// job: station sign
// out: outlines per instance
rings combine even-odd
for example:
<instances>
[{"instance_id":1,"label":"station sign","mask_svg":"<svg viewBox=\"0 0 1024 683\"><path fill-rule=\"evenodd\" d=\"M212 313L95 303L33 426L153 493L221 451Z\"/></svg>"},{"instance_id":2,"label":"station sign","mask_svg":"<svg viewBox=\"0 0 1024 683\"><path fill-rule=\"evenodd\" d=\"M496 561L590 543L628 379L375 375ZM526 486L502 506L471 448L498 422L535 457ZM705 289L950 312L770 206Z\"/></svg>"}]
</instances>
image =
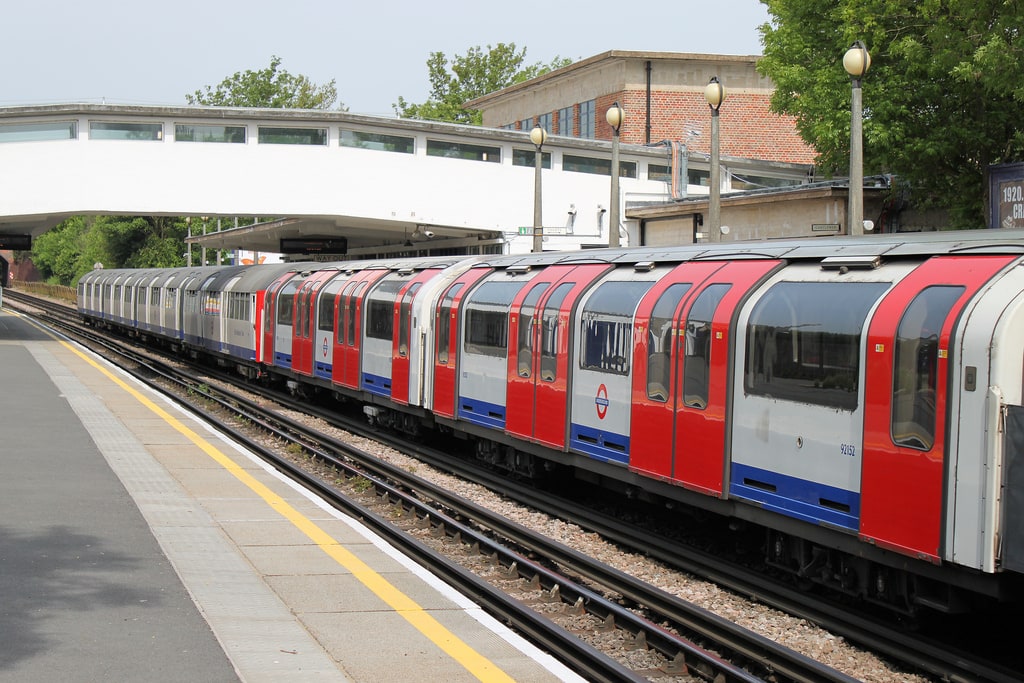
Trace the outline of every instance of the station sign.
<instances>
[{"instance_id":1,"label":"station sign","mask_svg":"<svg viewBox=\"0 0 1024 683\"><path fill-rule=\"evenodd\" d=\"M811 227L812 232L834 232L838 233L840 230L840 225L837 223L828 223L826 224L812 224Z\"/></svg>"},{"instance_id":2,"label":"station sign","mask_svg":"<svg viewBox=\"0 0 1024 683\"><path fill-rule=\"evenodd\" d=\"M13 234L0 234L0 250L30 250L32 240L31 235Z\"/></svg>"},{"instance_id":3,"label":"station sign","mask_svg":"<svg viewBox=\"0 0 1024 683\"><path fill-rule=\"evenodd\" d=\"M565 235L569 234L568 229L564 226L560 226L556 227L541 227L541 234L546 235ZM518 226L518 235L534 235L534 227L530 226Z\"/></svg>"},{"instance_id":4,"label":"station sign","mask_svg":"<svg viewBox=\"0 0 1024 683\"><path fill-rule=\"evenodd\" d=\"M347 254L347 237L332 237L330 238L280 238L280 254L319 254L323 253L336 254Z\"/></svg>"}]
</instances>

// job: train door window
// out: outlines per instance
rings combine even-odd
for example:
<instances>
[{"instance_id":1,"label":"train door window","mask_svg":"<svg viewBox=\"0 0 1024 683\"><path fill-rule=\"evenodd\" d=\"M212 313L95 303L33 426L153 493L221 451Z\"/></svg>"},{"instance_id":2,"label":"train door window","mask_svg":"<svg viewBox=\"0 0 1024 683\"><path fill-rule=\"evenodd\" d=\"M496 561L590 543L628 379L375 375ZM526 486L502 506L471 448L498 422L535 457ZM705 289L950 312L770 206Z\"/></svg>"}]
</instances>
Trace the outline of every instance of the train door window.
<instances>
[{"instance_id":1,"label":"train door window","mask_svg":"<svg viewBox=\"0 0 1024 683\"><path fill-rule=\"evenodd\" d=\"M940 358L939 335L943 324L954 304L964 292L963 286L934 286L925 289L914 298L903 315L897 330L894 351L893 399L891 417L891 438L896 445L928 451L934 444L936 420L935 404L938 363Z\"/></svg>"},{"instance_id":2,"label":"train door window","mask_svg":"<svg viewBox=\"0 0 1024 683\"><path fill-rule=\"evenodd\" d=\"M296 332L301 336L305 338L309 337L308 327L309 317L309 291L312 283L302 286L297 295L297 313L298 311Z\"/></svg>"},{"instance_id":3,"label":"train door window","mask_svg":"<svg viewBox=\"0 0 1024 683\"><path fill-rule=\"evenodd\" d=\"M853 411L857 407L860 372L860 348L866 316L874 304L890 287L890 283L868 282L839 283L825 282L780 282L773 286L755 305L748 324L745 364L745 391L750 394Z\"/></svg>"},{"instance_id":4,"label":"train door window","mask_svg":"<svg viewBox=\"0 0 1024 683\"><path fill-rule=\"evenodd\" d=\"M511 303L520 289L524 286L525 282L486 282L474 291L467 303L465 333L465 349L468 353L507 358L508 348L508 317Z\"/></svg>"},{"instance_id":5,"label":"train door window","mask_svg":"<svg viewBox=\"0 0 1024 683\"><path fill-rule=\"evenodd\" d=\"M708 402L710 379L710 361L712 322L716 309L724 296L731 286L727 284L713 284L704 289L691 306L685 327L685 350L683 392L683 403L687 406L700 409L706 408Z\"/></svg>"},{"instance_id":6,"label":"train door window","mask_svg":"<svg viewBox=\"0 0 1024 683\"><path fill-rule=\"evenodd\" d=\"M583 354L580 361L581 368L620 375L627 375L630 370L630 359L632 351L632 338L633 318L638 302L654 283L649 281L613 281L602 284L587 301L581 317Z\"/></svg>"},{"instance_id":7,"label":"train door window","mask_svg":"<svg viewBox=\"0 0 1024 683\"><path fill-rule=\"evenodd\" d=\"M410 340L412 312L412 303L422 283L418 282L409 287L403 298L399 312L399 355L403 357L408 356Z\"/></svg>"},{"instance_id":8,"label":"train door window","mask_svg":"<svg viewBox=\"0 0 1024 683\"><path fill-rule=\"evenodd\" d=\"M437 313L437 325L436 360L438 364L447 365L449 360L450 324L451 312L454 298L463 287L465 283L456 283L447 292L438 306Z\"/></svg>"},{"instance_id":9,"label":"train door window","mask_svg":"<svg viewBox=\"0 0 1024 683\"><path fill-rule=\"evenodd\" d=\"M336 299L336 294L332 291L325 291L319 296L318 317L317 328L323 330L332 330L334 323L334 314Z\"/></svg>"},{"instance_id":10,"label":"train door window","mask_svg":"<svg viewBox=\"0 0 1024 683\"><path fill-rule=\"evenodd\" d=\"M653 401L667 402L671 380L671 357L673 333L673 323L676 310L682 298L691 287L691 283L675 283L668 287L659 297L653 309L650 317L648 335L647 380L647 397Z\"/></svg>"},{"instance_id":11,"label":"train door window","mask_svg":"<svg viewBox=\"0 0 1024 683\"><path fill-rule=\"evenodd\" d=\"M341 293L342 301L338 317L338 323L336 331L336 339L338 344L345 344L347 331L349 324L349 310L354 308L354 303L352 300L352 293L359 283L353 280L347 284ZM351 324L354 326L354 320Z\"/></svg>"},{"instance_id":12,"label":"train door window","mask_svg":"<svg viewBox=\"0 0 1024 683\"><path fill-rule=\"evenodd\" d=\"M366 337L390 341L392 340L394 329L394 304L398 292L406 283L401 280L393 280L383 282L373 290L368 297L366 322L367 326Z\"/></svg>"},{"instance_id":13,"label":"train door window","mask_svg":"<svg viewBox=\"0 0 1024 683\"><path fill-rule=\"evenodd\" d=\"M297 288L295 282L288 282L280 291L278 296L277 311L277 324L282 325L289 326L293 324L295 292Z\"/></svg>"},{"instance_id":14,"label":"train door window","mask_svg":"<svg viewBox=\"0 0 1024 683\"><path fill-rule=\"evenodd\" d=\"M549 287L550 283L544 282L534 285L525 298L520 310L519 323L519 338L517 350L517 375L526 379L532 376L532 355L534 331L534 318L536 305L542 294Z\"/></svg>"},{"instance_id":15,"label":"train door window","mask_svg":"<svg viewBox=\"0 0 1024 683\"><path fill-rule=\"evenodd\" d=\"M558 331L559 312L563 301L576 283L561 283L551 295L546 302L541 322L541 360L540 376L541 380L547 382L554 382L557 377L557 358L559 338Z\"/></svg>"},{"instance_id":16,"label":"train door window","mask_svg":"<svg viewBox=\"0 0 1024 683\"><path fill-rule=\"evenodd\" d=\"M359 283L352 295L350 299L349 305L347 325L347 346L353 346L356 344L356 326L357 320L358 302L367 285L365 281Z\"/></svg>"}]
</instances>

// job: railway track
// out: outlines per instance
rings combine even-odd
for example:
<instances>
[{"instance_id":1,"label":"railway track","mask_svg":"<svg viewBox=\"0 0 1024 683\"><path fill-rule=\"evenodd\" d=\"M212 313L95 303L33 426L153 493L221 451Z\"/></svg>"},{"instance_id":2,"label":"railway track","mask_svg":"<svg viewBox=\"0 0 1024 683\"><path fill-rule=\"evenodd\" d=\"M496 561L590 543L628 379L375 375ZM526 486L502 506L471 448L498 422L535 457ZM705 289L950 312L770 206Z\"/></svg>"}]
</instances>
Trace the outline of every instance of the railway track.
<instances>
[{"instance_id":1,"label":"railway track","mask_svg":"<svg viewBox=\"0 0 1024 683\"><path fill-rule=\"evenodd\" d=\"M855 680L702 609L660 591L462 499L446 490L302 424L220 388L215 390L173 368L158 368L151 359L135 357L132 363L147 364L143 374L162 373L194 395L202 394L226 411L235 411L262 429L298 444L316 459L313 487L399 545L407 544L396 537L395 524L411 529L415 541L408 551L425 564L437 562L436 570L487 608L578 667L588 653L578 652L561 637L543 636L534 619L522 611L525 603L565 622L561 629L578 642L618 643L615 662L622 670L587 664L586 675L597 680L619 680L693 676L709 680ZM540 509L575 518L599 533L652 554L663 553L668 563L711 576L742 593L780 602L783 598L766 590L762 579L731 577L715 558L701 558L669 548L663 538L645 537L633 527L612 519L598 519L591 510L574 509L573 504L467 467L455 474L493 480L487 484ZM941 653L927 652L911 656L913 664L948 680L1018 680L1012 673L989 669L954 654L959 668L941 660ZM904 662L912 644L898 633L879 631L878 624L834 625L846 638L884 650L898 649ZM516 596L510 608L477 578L467 581L456 561L433 559L428 545L442 545L483 572ZM309 479L307 467L268 452L277 466L300 479ZM419 445L416 458L452 470L451 458ZM817 623L835 621L825 611L790 605L790 609ZM234 435L255 450L267 450L245 433ZM337 498L335 482L348 493ZM625 668L621 661L633 662L634 669ZM290 410L306 409L305 405L292 405Z\"/></svg>"}]
</instances>

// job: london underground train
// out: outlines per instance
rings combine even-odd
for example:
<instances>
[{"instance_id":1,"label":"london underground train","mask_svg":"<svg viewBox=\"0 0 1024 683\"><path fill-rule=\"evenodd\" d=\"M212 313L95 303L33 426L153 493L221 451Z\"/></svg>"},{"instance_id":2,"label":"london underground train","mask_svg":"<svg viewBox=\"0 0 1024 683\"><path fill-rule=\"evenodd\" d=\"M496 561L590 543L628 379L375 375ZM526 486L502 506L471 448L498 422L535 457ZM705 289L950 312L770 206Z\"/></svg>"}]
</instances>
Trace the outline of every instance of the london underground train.
<instances>
[{"instance_id":1,"label":"london underground train","mask_svg":"<svg viewBox=\"0 0 1024 683\"><path fill-rule=\"evenodd\" d=\"M473 442L478 457L519 476L554 467L624 495L720 514L760 531L765 561L777 569L895 609L953 611L1020 598L1024 555L1024 232L999 229L514 255L379 259L331 263L92 271L78 282L79 310L86 320L234 368L249 377L286 382L298 391L327 391L360 404L370 420L404 431L441 430Z\"/></svg>"}]
</instances>

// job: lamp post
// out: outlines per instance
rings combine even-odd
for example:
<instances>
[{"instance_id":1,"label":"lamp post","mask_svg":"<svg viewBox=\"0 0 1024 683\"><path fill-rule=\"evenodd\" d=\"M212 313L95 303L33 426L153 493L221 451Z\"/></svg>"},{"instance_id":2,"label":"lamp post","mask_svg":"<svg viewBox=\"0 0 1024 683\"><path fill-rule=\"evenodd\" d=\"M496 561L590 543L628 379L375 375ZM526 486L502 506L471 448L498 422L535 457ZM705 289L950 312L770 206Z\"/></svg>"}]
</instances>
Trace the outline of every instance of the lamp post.
<instances>
[{"instance_id":1,"label":"lamp post","mask_svg":"<svg viewBox=\"0 0 1024 683\"><path fill-rule=\"evenodd\" d=\"M849 218L848 235L864 235L863 208L863 153L862 130L862 97L861 80L868 70L871 63L870 56L863 42L857 41L844 53L843 66L851 77L852 88L850 133L851 137L848 210Z\"/></svg>"},{"instance_id":2,"label":"lamp post","mask_svg":"<svg viewBox=\"0 0 1024 683\"><path fill-rule=\"evenodd\" d=\"M720 186L719 133L719 112L721 105L725 98L725 89L717 76L713 76L706 87L704 95L711 111L711 143L709 193L709 217L707 231L709 241L715 242L720 241Z\"/></svg>"},{"instance_id":3,"label":"lamp post","mask_svg":"<svg viewBox=\"0 0 1024 683\"><path fill-rule=\"evenodd\" d=\"M543 249L542 204L541 178L542 164L542 147L547 137L546 129L536 125L530 132L530 139L535 146L535 171L534 194L533 241L533 252L540 253Z\"/></svg>"},{"instance_id":4,"label":"lamp post","mask_svg":"<svg viewBox=\"0 0 1024 683\"><path fill-rule=\"evenodd\" d=\"M613 131L611 169L611 182L609 224L608 246L612 248L619 247L620 200L619 183L619 152L620 128L624 120L624 111L617 101L606 111L606 119Z\"/></svg>"}]
</instances>

